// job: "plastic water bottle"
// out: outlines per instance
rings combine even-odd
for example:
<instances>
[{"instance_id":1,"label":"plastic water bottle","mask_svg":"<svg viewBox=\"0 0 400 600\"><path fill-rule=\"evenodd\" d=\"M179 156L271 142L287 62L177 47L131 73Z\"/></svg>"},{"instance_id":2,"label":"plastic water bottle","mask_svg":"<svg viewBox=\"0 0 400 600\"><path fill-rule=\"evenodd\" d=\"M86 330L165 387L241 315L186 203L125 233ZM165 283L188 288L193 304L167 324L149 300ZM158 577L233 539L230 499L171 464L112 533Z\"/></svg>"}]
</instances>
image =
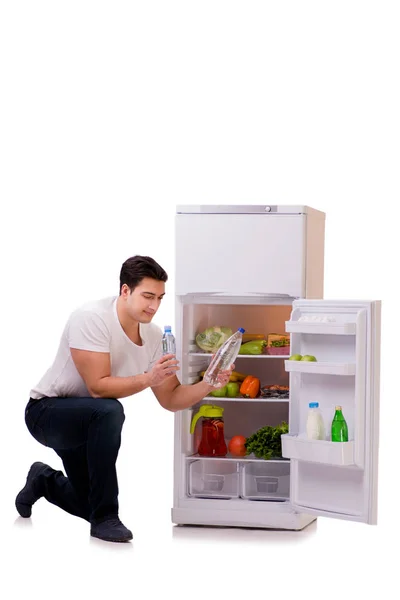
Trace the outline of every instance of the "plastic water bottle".
<instances>
[{"instance_id":1,"label":"plastic water bottle","mask_svg":"<svg viewBox=\"0 0 400 600\"><path fill-rule=\"evenodd\" d=\"M307 436L308 439L317 440L325 440L325 428L324 423L318 402L309 403L309 409L306 426Z\"/></svg>"},{"instance_id":2,"label":"plastic water bottle","mask_svg":"<svg viewBox=\"0 0 400 600\"><path fill-rule=\"evenodd\" d=\"M204 375L203 380L210 385L215 385L219 382L217 380L220 372L229 369L234 362L239 352L242 341L242 334L246 331L242 328L239 328L234 334L227 339L217 351L211 361Z\"/></svg>"},{"instance_id":3,"label":"plastic water bottle","mask_svg":"<svg viewBox=\"0 0 400 600\"><path fill-rule=\"evenodd\" d=\"M176 354L176 347L175 338L171 331L171 326L165 324L164 329L164 333L162 339L162 349L163 355L168 354Z\"/></svg>"}]
</instances>

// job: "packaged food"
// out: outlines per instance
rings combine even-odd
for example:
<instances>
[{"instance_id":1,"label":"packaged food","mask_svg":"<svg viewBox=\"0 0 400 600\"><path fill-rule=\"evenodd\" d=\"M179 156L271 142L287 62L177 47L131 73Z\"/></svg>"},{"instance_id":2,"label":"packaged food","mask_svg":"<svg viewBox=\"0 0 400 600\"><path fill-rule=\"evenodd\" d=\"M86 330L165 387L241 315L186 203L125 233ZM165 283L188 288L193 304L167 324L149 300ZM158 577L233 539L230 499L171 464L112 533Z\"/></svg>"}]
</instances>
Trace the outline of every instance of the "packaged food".
<instances>
[{"instance_id":1,"label":"packaged food","mask_svg":"<svg viewBox=\"0 0 400 600\"><path fill-rule=\"evenodd\" d=\"M243 343L256 340L265 340L265 335L260 333L244 333L243 336Z\"/></svg>"},{"instance_id":2,"label":"packaged food","mask_svg":"<svg viewBox=\"0 0 400 600\"><path fill-rule=\"evenodd\" d=\"M288 334L282 334L272 333L267 335L267 347L280 347L289 346L290 344L290 335Z\"/></svg>"},{"instance_id":3,"label":"packaged food","mask_svg":"<svg viewBox=\"0 0 400 600\"><path fill-rule=\"evenodd\" d=\"M271 385L266 385L261 388L260 394L262 398L277 398L284 399L289 398L289 387L273 384Z\"/></svg>"}]
</instances>

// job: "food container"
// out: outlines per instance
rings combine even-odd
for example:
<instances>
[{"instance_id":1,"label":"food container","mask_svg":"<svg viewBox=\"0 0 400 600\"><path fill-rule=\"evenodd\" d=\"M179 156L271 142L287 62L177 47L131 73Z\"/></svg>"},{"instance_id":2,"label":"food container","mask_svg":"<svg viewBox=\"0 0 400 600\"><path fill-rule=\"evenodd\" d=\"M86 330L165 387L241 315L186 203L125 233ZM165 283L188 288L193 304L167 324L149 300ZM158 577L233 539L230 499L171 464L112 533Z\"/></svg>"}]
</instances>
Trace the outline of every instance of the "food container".
<instances>
[{"instance_id":1,"label":"food container","mask_svg":"<svg viewBox=\"0 0 400 600\"><path fill-rule=\"evenodd\" d=\"M189 463L188 468L188 492L189 496L203 498L222 498L227 499L239 497L239 463L234 461L215 460L211 461L198 459Z\"/></svg>"},{"instance_id":2,"label":"food container","mask_svg":"<svg viewBox=\"0 0 400 600\"><path fill-rule=\"evenodd\" d=\"M290 463L286 461L271 463L267 461L265 463L255 462L244 463L241 475L241 497L252 500L261 500L284 501L289 499L290 487Z\"/></svg>"},{"instance_id":3,"label":"food container","mask_svg":"<svg viewBox=\"0 0 400 600\"><path fill-rule=\"evenodd\" d=\"M272 333L267 336L267 346L264 350L265 354L272 355L290 355L290 335L284 334L280 334Z\"/></svg>"},{"instance_id":4,"label":"food container","mask_svg":"<svg viewBox=\"0 0 400 600\"><path fill-rule=\"evenodd\" d=\"M272 346L268 347L268 345L265 349L265 354L270 355L290 355L290 346Z\"/></svg>"},{"instance_id":5,"label":"food container","mask_svg":"<svg viewBox=\"0 0 400 600\"><path fill-rule=\"evenodd\" d=\"M290 335L286 334L280 334L272 333L267 335L267 346L289 346L290 344Z\"/></svg>"}]
</instances>

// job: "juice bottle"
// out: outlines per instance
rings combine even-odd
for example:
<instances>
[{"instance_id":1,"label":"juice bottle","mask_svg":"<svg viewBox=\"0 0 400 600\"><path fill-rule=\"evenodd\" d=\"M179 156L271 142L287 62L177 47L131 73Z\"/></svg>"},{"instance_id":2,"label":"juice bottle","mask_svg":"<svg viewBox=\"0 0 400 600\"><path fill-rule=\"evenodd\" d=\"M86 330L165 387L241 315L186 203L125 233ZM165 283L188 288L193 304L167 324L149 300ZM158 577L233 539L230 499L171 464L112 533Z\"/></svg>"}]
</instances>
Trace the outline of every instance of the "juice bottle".
<instances>
[{"instance_id":1,"label":"juice bottle","mask_svg":"<svg viewBox=\"0 0 400 600\"><path fill-rule=\"evenodd\" d=\"M202 456L217 456L221 457L226 456L228 450L226 444L224 434L223 408L218 406L210 405L202 405L199 410L194 416L191 423L191 433L194 433L196 423L199 418L203 416L202 425L202 434L198 449L198 454Z\"/></svg>"},{"instance_id":2,"label":"juice bottle","mask_svg":"<svg viewBox=\"0 0 400 600\"><path fill-rule=\"evenodd\" d=\"M348 428L342 412L342 407L338 405L335 409L335 414L332 422L331 429L331 438L332 442L348 442Z\"/></svg>"}]
</instances>

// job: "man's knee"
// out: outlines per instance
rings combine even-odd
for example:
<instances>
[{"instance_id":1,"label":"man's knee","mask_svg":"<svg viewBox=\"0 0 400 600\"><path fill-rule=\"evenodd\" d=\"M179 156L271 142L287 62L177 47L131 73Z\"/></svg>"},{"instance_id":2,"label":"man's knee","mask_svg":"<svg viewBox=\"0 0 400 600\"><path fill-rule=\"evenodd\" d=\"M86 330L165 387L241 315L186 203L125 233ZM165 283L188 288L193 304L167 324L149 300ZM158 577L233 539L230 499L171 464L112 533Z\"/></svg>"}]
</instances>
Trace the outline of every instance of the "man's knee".
<instances>
[{"instance_id":1,"label":"man's knee","mask_svg":"<svg viewBox=\"0 0 400 600\"><path fill-rule=\"evenodd\" d=\"M116 399L108 398L99 398L99 407L98 411L99 417L104 418L108 420L122 425L125 419L124 409L122 404Z\"/></svg>"}]
</instances>

